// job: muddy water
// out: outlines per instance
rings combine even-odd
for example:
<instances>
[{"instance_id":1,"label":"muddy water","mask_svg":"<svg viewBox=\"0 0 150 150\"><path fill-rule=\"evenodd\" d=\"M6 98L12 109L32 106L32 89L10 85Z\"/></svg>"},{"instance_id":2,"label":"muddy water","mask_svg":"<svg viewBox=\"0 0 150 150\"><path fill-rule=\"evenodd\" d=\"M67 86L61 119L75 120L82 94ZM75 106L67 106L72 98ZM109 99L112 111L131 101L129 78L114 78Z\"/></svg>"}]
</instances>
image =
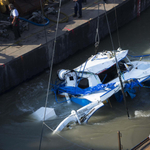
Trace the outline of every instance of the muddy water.
<instances>
[{"instance_id":1,"label":"muddy water","mask_svg":"<svg viewBox=\"0 0 150 150\"><path fill-rule=\"evenodd\" d=\"M108 104L96 112L90 119L88 124L82 125L76 125L69 129L65 130L58 135L52 135L52 130L55 129L59 122L69 115L72 109L79 109L78 105L74 104L60 103L58 105L52 92L49 93L47 106L54 108L57 115L56 119L46 121L46 123L50 128L43 126L43 132L42 137L41 150L82 150L86 149L101 150L118 150L118 138L117 133L119 130L122 134L121 142L124 150L130 149L144 139L150 134L150 89L141 88L137 90L137 96L133 99L127 96L127 105L129 109L130 118L128 118L125 107L123 102L118 102L113 98L111 102L112 107ZM42 126L42 122L33 119L28 116L41 107L45 105L46 96L48 84L49 71L45 71L44 73L24 83L12 90L0 96L0 150L35 150L39 149ZM134 20L125 26L119 29L119 41L118 40L117 32L113 33L112 36L115 48L119 47L118 42L123 49L129 49L129 53L132 55L150 54L150 20L149 22L150 14L150 9L148 9L142 13L140 17ZM94 44L87 49L80 51L63 62L54 67L52 76L53 80L55 79L57 70L61 68L67 69L71 69L78 66L95 52ZM111 50L112 48L109 36L100 41L99 51L104 50ZM58 101L62 101L62 99L58 97ZM150 61L150 58L146 59Z\"/></svg>"}]
</instances>

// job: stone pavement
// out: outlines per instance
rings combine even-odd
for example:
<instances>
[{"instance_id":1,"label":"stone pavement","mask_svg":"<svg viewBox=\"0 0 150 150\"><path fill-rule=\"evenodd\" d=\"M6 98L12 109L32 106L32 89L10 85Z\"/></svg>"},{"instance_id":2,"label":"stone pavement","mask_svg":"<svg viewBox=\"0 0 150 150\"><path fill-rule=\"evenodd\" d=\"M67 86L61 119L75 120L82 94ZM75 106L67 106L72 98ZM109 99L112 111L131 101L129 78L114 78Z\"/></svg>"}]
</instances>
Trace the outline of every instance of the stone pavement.
<instances>
[{"instance_id":1,"label":"stone pavement","mask_svg":"<svg viewBox=\"0 0 150 150\"><path fill-rule=\"evenodd\" d=\"M15 41L13 36L12 31L9 31L9 37L7 38L0 37L0 65L3 65L18 57L19 57L29 52L45 43L54 39L56 31L56 23L50 20L50 24L44 27L38 26L32 25L34 24L29 24L29 29L24 31L21 35L21 37L19 40ZM98 11L99 15L105 13L103 2L102 0L98 1L99 0L87 0L87 2L82 4L82 9L83 17L79 19L78 17L74 18L73 19L74 6L74 2L71 0L67 0L69 1L65 3L61 6L60 11L62 12L60 15L60 20L63 21L64 17L68 16L68 20L67 22L59 23L58 27L57 36L59 36L63 34L68 31L72 30L78 26L79 26L85 23L98 16ZM107 2L105 5L105 7L107 11L111 9L117 5L123 2L125 0L107 0ZM54 20L57 20L57 15L48 15L48 17ZM99 12L98 10L98 3L99 4ZM58 10L58 6L56 9Z\"/></svg>"}]
</instances>

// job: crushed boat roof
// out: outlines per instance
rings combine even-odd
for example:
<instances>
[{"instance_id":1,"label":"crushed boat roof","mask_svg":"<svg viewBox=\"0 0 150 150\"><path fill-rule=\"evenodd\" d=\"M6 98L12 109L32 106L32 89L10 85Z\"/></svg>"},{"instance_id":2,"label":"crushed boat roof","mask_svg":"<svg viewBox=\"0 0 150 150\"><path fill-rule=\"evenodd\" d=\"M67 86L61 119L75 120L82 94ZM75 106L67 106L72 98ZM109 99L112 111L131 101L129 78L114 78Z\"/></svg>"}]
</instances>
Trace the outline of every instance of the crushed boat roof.
<instances>
[{"instance_id":1,"label":"crushed boat roof","mask_svg":"<svg viewBox=\"0 0 150 150\"><path fill-rule=\"evenodd\" d=\"M107 51L105 52L99 52L99 53L95 55L90 58L86 62L74 69L75 71L79 71L84 70L84 72L91 72L97 74L98 74L106 70L115 64L116 64L114 53L113 51ZM117 51L116 54L117 62L118 62L123 59L125 58L128 53L128 50L123 50L121 51Z\"/></svg>"}]
</instances>

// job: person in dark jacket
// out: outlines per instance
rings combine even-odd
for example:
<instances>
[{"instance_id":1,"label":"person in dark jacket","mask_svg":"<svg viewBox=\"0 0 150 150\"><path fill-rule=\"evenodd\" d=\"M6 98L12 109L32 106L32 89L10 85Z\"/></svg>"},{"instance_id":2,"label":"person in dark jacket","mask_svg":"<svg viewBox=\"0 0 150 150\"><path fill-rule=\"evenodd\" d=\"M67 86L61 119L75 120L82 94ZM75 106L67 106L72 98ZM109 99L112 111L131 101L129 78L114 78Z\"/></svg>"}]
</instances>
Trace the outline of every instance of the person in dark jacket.
<instances>
[{"instance_id":1,"label":"person in dark jacket","mask_svg":"<svg viewBox=\"0 0 150 150\"><path fill-rule=\"evenodd\" d=\"M21 37L19 29L19 14L17 10L17 8L16 10L13 4L9 4L8 7L10 11L10 17L12 26L13 32L15 36L15 40L16 40L20 37Z\"/></svg>"},{"instance_id":2,"label":"person in dark jacket","mask_svg":"<svg viewBox=\"0 0 150 150\"><path fill-rule=\"evenodd\" d=\"M77 17L77 10L79 14L79 16L78 18L82 18L82 0L73 0L75 3L74 9L74 13L73 17Z\"/></svg>"}]
</instances>

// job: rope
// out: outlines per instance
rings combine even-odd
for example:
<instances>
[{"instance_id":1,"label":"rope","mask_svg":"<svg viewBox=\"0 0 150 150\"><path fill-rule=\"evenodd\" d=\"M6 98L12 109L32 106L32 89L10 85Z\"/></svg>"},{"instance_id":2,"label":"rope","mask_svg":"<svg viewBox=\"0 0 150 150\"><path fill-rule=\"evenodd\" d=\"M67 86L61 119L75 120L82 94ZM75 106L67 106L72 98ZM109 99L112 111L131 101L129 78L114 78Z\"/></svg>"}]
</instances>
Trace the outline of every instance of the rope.
<instances>
[{"instance_id":1,"label":"rope","mask_svg":"<svg viewBox=\"0 0 150 150\"><path fill-rule=\"evenodd\" d=\"M111 34L111 32L109 24L107 15L105 6L105 2L103 0L103 4L105 12L106 19L107 23L110 36L111 42L115 57L116 65L116 67L119 79L121 87L122 95L123 93L124 103L126 110L128 118L129 118L129 113L128 108L126 104L126 100L125 95L123 88L123 84L121 79L121 75L120 72L121 72L117 61L116 54L114 50L114 46Z\"/></svg>"},{"instance_id":2,"label":"rope","mask_svg":"<svg viewBox=\"0 0 150 150\"><path fill-rule=\"evenodd\" d=\"M117 17L116 6L115 9L115 16L116 20L117 32L118 41L119 47L121 47L119 34L118 25ZM114 4L115 4L115 0L114 0Z\"/></svg>"},{"instance_id":3,"label":"rope","mask_svg":"<svg viewBox=\"0 0 150 150\"><path fill-rule=\"evenodd\" d=\"M48 85L46 99L45 105L45 109L43 121L41 135L40 141L39 150L41 149L42 140L43 132L44 128L43 127L45 119L46 114L46 110L48 98L49 91L51 80L52 70L54 57L56 42L56 38L58 29L58 25L60 13L61 1L62 0L60 0L59 7L58 17L57 20L56 29L54 43L54 47L52 53L52 58L50 67L50 71ZM43 9L41 0L40 0L41 8L42 9Z\"/></svg>"},{"instance_id":4,"label":"rope","mask_svg":"<svg viewBox=\"0 0 150 150\"><path fill-rule=\"evenodd\" d=\"M113 50L114 50L114 46L111 34L111 32L109 24L107 15L105 5L104 1L103 4L105 12L106 19L109 32L111 42Z\"/></svg>"},{"instance_id":5,"label":"rope","mask_svg":"<svg viewBox=\"0 0 150 150\"><path fill-rule=\"evenodd\" d=\"M98 13L97 26L95 40L95 54L97 54L99 43L100 39L99 34L98 28L99 30L99 0L98 2Z\"/></svg>"},{"instance_id":6,"label":"rope","mask_svg":"<svg viewBox=\"0 0 150 150\"><path fill-rule=\"evenodd\" d=\"M60 135L61 134L56 133L57 135L68 142L73 144L79 147L84 149L89 150L89 149L75 143L74 143ZM53 132L54 130L51 128L46 124L45 125L45 121L44 124L47 128Z\"/></svg>"},{"instance_id":7,"label":"rope","mask_svg":"<svg viewBox=\"0 0 150 150\"><path fill-rule=\"evenodd\" d=\"M117 32L118 41L119 47L121 47L119 34L118 25L117 17L116 6L115 9L115 16L116 20ZM134 58L139 57L145 57L150 56L150 54L144 55L135 56L128 54L128 56L132 57L136 57ZM114 0L114 4L115 2L115 0Z\"/></svg>"},{"instance_id":8,"label":"rope","mask_svg":"<svg viewBox=\"0 0 150 150\"><path fill-rule=\"evenodd\" d=\"M63 23L68 22L69 17L64 13L62 12L59 13L62 14L65 16L63 19L59 20L59 23ZM50 18L46 15L44 11L43 12L44 16L50 20L51 21L55 23L57 23L57 19L56 21ZM44 4L43 2L43 8L46 3L47 2L48 4L48 0L46 0ZM56 0L52 1L54 2Z\"/></svg>"},{"instance_id":9,"label":"rope","mask_svg":"<svg viewBox=\"0 0 150 150\"><path fill-rule=\"evenodd\" d=\"M68 22L69 17L64 13L62 12L60 12L61 15L62 13L65 17L59 21L59 23L63 23ZM43 15L51 21L55 23L56 23L58 22L50 18L46 15L45 14Z\"/></svg>"}]
</instances>

